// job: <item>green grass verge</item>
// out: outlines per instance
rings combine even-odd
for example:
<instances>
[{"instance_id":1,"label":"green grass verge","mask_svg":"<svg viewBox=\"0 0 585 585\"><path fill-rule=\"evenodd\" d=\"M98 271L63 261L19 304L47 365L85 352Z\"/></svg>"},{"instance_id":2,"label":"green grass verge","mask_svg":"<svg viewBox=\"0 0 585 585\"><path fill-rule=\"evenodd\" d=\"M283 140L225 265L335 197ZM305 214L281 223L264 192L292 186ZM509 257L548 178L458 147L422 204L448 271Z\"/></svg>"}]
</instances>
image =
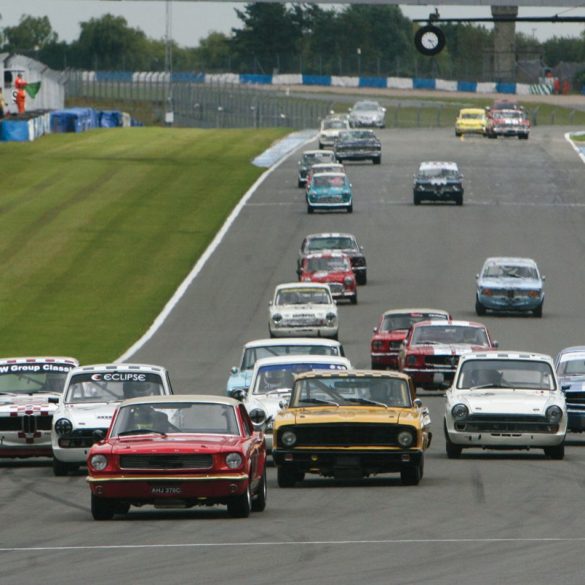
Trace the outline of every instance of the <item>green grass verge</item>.
<instances>
[{"instance_id":1,"label":"green grass verge","mask_svg":"<svg viewBox=\"0 0 585 585\"><path fill-rule=\"evenodd\" d=\"M585 134L571 134L570 138L571 138L572 141L577 142L585 142Z\"/></svg>"},{"instance_id":2,"label":"green grass verge","mask_svg":"<svg viewBox=\"0 0 585 585\"><path fill-rule=\"evenodd\" d=\"M246 190L263 171L249 162L287 130L187 130L158 128L100 129L82 134L51 134L33 143L2 143L0 246L3 267L0 285L0 356L59 354L75 356L83 363L110 361L122 353L145 331L200 256Z\"/></svg>"}]
</instances>

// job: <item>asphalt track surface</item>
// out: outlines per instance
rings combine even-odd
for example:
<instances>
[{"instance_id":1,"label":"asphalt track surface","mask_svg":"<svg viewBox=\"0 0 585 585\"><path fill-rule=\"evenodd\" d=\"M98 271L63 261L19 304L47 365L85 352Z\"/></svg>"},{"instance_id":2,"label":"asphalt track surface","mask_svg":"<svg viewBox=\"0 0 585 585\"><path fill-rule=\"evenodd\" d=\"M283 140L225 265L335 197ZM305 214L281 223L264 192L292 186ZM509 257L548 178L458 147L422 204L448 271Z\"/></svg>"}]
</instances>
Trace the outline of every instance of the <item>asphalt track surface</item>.
<instances>
[{"instance_id":1,"label":"asphalt track surface","mask_svg":"<svg viewBox=\"0 0 585 585\"><path fill-rule=\"evenodd\" d=\"M293 489L277 488L274 468L269 469L269 501L266 511L241 520L230 519L223 508L163 511L146 508L109 522L93 522L89 512L89 493L83 473L66 478L54 478L48 462L8 462L0 465L0 583L37 584L121 583L154 584L334 584L531 585L584 585L584 552L585 437L571 434L564 461L547 460L540 451L506 452L465 451L461 460L447 460L441 429L443 399L440 393L420 393L433 418L434 441L426 456L425 476L418 487L403 487L395 475L343 483L313 477ZM367 250L368 285L360 288L358 306L340 306L340 336L355 367L368 367L371 329L382 310L395 307L428 306L446 309L458 318L474 320L474 277L487 255L514 255L535 257L547 279L543 318L489 315L483 318L502 348L539 351L553 354L565 346L584 343L585 167L563 136L567 128L537 127L528 141L509 139L455 138L451 130L382 130L383 164L347 163L354 190L354 213L306 213L302 190L296 187L296 156L291 157L265 181L160 331L132 360L159 363L170 369L176 392L223 393L230 366L237 363L243 342L267 335L268 300L275 284L295 279L295 261L299 243L308 232L349 231L357 235ZM447 205L412 206L412 175L421 160L457 160L465 176L465 206Z\"/></svg>"}]
</instances>

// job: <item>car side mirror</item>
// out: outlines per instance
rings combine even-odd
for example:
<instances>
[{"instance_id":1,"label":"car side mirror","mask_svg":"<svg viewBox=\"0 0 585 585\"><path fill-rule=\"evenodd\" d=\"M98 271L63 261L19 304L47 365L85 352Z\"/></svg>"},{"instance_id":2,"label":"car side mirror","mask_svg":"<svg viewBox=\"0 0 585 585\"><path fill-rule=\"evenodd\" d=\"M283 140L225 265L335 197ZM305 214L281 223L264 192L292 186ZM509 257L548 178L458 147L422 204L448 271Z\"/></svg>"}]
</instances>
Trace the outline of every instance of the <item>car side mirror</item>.
<instances>
[{"instance_id":1,"label":"car side mirror","mask_svg":"<svg viewBox=\"0 0 585 585\"><path fill-rule=\"evenodd\" d=\"M378 331L378 327L374 327L373 330L374 333L377 333Z\"/></svg>"},{"instance_id":2,"label":"car side mirror","mask_svg":"<svg viewBox=\"0 0 585 585\"><path fill-rule=\"evenodd\" d=\"M268 304L270 306L272 306L273 302L271 301L269 301Z\"/></svg>"},{"instance_id":3,"label":"car side mirror","mask_svg":"<svg viewBox=\"0 0 585 585\"><path fill-rule=\"evenodd\" d=\"M546 276L544 275L542 275L541 278L542 281L545 281L546 280Z\"/></svg>"},{"instance_id":4,"label":"car side mirror","mask_svg":"<svg viewBox=\"0 0 585 585\"><path fill-rule=\"evenodd\" d=\"M49 403L52 404L58 404L59 402L59 398L55 397L49 397L48 400Z\"/></svg>"},{"instance_id":5,"label":"car side mirror","mask_svg":"<svg viewBox=\"0 0 585 585\"><path fill-rule=\"evenodd\" d=\"M231 374L237 374L239 370L238 368L234 366L230 370Z\"/></svg>"},{"instance_id":6,"label":"car side mirror","mask_svg":"<svg viewBox=\"0 0 585 585\"><path fill-rule=\"evenodd\" d=\"M247 394L245 390L241 389L235 389L228 393L232 396L231 397L239 401L243 401L245 398Z\"/></svg>"},{"instance_id":7,"label":"car side mirror","mask_svg":"<svg viewBox=\"0 0 585 585\"><path fill-rule=\"evenodd\" d=\"M254 408L249 414L250 418L252 421L255 427L261 427L266 421L266 412L262 409L258 408Z\"/></svg>"},{"instance_id":8,"label":"car side mirror","mask_svg":"<svg viewBox=\"0 0 585 585\"><path fill-rule=\"evenodd\" d=\"M381 108L384 113L386 113L387 109L384 107Z\"/></svg>"},{"instance_id":9,"label":"car side mirror","mask_svg":"<svg viewBox=\"0 0 585 585\"><path fill-rule=\"evenodd\" d=\"M476 274L475 277L477 279L479 279L480 275L478 274Z\"/></svg>"},{"instance_id":10,"label":"car side mirror","mask_svg":"<svg viewBox=\"0 0 585 585\"><path fill-rule=\"evenodd\" d=\"M499 348L499 341L495 340L493 342L493 347L495 348Z\"/></svg>"},{"instance_id":11,"label":"car side mirror","mask_svg":"<svg viewBox=\"0 0 585 585\"><path fill-rule=\"evenodd\" d=\"M417 408L421 408L422 407L422 403L421 399L417 398L415 399L414 400L414 404Z\"/></svg>"},{"instance_id":12,"label":"car side mirror","mask_svg":"<svg viewBox=\"0 0 585 585\"><path fill-rule=\"evenodd\" d=\"M571 388L571 385L569 384L565 384L561 385L561 389L564 393L565 392Z\"/></svg>"},{"instance_id":13,"label":"car side mirror","mask_svg":"<svg viewBox=\"0 0 585 585\"><path fill-rule=\"evenodd\" d=\"M102 429L95 429L92 434L94 439L94 440L98 442L104 440L106 434L104 430Z\"/></svg>"}]
</instances>

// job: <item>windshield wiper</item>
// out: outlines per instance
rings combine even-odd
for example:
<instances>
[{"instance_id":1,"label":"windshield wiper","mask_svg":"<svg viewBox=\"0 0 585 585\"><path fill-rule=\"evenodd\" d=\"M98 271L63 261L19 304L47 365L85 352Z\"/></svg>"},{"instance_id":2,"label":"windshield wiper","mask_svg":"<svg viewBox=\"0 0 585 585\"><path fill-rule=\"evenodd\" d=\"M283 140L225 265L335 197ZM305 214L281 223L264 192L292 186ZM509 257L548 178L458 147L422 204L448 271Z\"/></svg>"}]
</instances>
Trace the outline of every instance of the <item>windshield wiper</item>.
<instances>
[{"instance_id":1,"label":"windshield wiper","mask_svg":"<svg viewBox=\"0 0 585 585\"><path fill-rule=\"evenodd\" d=\"M306 398L299 401L303 403L322 404L326 404L333 405L337 407L341 406L337 403L333 401L329 401L316 398Z\"/></svg>"},{"instance_id":2,"label":"windshield wiper","mask_svg":"<svg viewBox=\"0 0 585 585\"><path fill-rule=\"evenodd\" d=\"M168 435L164 432L152 429L133 429L131 430L119 432L117 436L124 436L136 434L158 434L164 437Z\"/></svg>"},{"instance_id":3,"label":"windshield wiper","mask_svg":"<svg viewBox=\"0 0 585 585\"><path fill-rule=\"evenodd\" d=\"M344 399L350 402L354 402L364 404L369 404L381 406L388 408L388 405L381 402L371 400L363 398L346 398Z\"/></svg>"},{"instance_id":4,"label":"windshield wiper","mask_svg":"<svg viewBox=\"0 0 585 585\"><path fill-rule=\"evenodd\" d=\"M505 385L493 383L488 383L490 384L486 384L477 386L473 386L468 389L474 390L479 389L492 389L496 388L503 389L511 389L515 388Z\"/></svg>"}]
</instances>

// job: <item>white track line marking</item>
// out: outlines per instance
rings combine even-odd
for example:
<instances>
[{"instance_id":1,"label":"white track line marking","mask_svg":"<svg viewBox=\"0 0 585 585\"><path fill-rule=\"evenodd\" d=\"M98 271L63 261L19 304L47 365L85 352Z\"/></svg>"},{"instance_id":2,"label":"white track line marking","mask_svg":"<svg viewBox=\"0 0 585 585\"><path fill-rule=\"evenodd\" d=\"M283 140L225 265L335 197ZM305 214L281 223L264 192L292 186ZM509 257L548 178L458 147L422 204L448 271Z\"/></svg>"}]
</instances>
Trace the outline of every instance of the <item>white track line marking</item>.
<instances>
[{"instance_id":1,"label":"white track line marking","mask_svg":"<svg viewBox=\"0 0 585 585\"><path fill-rule=\"evenodd\" d=\"M94 550L142 549L196 548L216 548L286 546L310 546L321 545L325 546L370 545L421 544L473 544L482 543L489 544L512 543L548 543L585 542L585 537L564 538L560 537L543 538L508 538L430 539L395 539L373 540L327 540L317 541L245 542L223 543L189 543L167 544L138 544L61 546L33 547L8 547L0 548L0 552L40 552Z\"/></svg>"},{"instance_id":2,"label":"white track line marking","mask_svg":"<svg viewBox=\"0 0 585 585\"><path fill-rule=\"evenodd\" d=\"M201 271L209 259L221 243L230 228L248 201L264 181L285 161L300 148L313 141L316 137L314 136L302 143L262 174L244 195L228 217L217 234L184 280L180 285L171 298L143 336L130 347L124 354L117 358L116 362L124 362L133 355L147 343L164 323L167 318L183 296L191 284Z\"/></svg>"},{"instance_id":3,"label":"white track line marking","mask_svg":"<svg viewBox=\"0 0 585 585\"><path fill-rule=\"evenodd\" d=\"M577 147L575 143L571 140L570 136L573 134L583 134L583 132L570 132L564 134L565 140L567 140L572 147L576 152L583 162L585 163L585 155L582 150Z\"/></svg>"}]
</instances>

